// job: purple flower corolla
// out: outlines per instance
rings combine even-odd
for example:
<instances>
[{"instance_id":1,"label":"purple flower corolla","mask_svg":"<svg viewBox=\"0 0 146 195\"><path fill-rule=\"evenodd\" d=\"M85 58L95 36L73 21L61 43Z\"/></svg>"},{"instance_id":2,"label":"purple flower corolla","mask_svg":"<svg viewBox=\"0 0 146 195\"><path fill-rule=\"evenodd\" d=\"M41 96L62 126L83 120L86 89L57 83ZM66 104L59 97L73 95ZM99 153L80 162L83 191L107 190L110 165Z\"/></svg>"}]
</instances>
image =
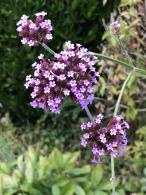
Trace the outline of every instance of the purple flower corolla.
<instances>
[{"instance_id":1,"label":"purple flower corolla","mask_svg":"<svg viewBox=\"0 0 146 195\"><path fill-rule=\"evenodd\" d=\"M126 131L129 127L128 123L126 123L121 115L115 116L110 120L107 126L107 127L102 128L102 123L103 115L99 114L93 122L89 122L81 124L81 129L84 130L86 129L86 131L83 135L82 139L81 140L81 145L85 147L89 144L91 147L91 149L93 156L92 162L100 162L101 159L107 154L111 155L111 156L115 157L119 154L122 154L125 150L125 148L127 144Z\"/></svg>"},{"instance_id":2,"label":"purple flower corolla","mask_svg":"<svg viewBox=\"0 0 146 195\"><path fill-rule=\"evenodd\" d=\"M29 16L23 15L20 20L20 21L17 22L17 30L19 33L20 37L22 37L22 41L21 39L22 44L25 44L31 46L35 46L40 44L41 43L50 41L53 37L52 36L52 32L51 34L52 28L51 21L44 18L48 14L45 12L35 13L35 22L29 19ZM44 57L43 56L41 53L40 58Z\"/></svg>"}]
</instances>

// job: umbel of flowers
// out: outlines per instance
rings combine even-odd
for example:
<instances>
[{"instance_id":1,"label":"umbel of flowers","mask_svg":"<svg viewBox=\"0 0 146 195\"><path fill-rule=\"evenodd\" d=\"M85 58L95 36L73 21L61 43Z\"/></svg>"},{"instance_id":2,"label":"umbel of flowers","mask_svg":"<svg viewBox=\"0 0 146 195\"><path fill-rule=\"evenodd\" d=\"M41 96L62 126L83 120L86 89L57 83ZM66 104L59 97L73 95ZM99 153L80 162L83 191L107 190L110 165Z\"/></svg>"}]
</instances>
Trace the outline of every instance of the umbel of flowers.
<instances>
[{"instance_id":1,"label":"umbel of flowers","mask_svg":"<svg viewBox=\"0 0 146 195\"><path fill-rule=\"evenodd\" d=\"M114 116L109 122L107 126L108 127L102 127L102 123L103 115L99 114L94 121L90 122L84 123L81 125L81 129L86 131L83 135L82 139L81 140L81 144L84 148L85 147L89 144L91 147L92 152L93 156L92 162L95 163L96 163L100 162L103 157L107 154L111 155L111 156L115 157L119 154L122 154L124 151L127 144L126 131L129 127L128 123L124 121L123 117L119 115L118 116Z\"/></svg>"},{"instance_id":2,"label":"umbel of flowers","mask_svg":"<svg viewBox=\"0 0 146 195\"><path fill-rule=\"evenodd\" d=\"M34 22L28 18L30 17L25 15L22 16L20 21L17 24L18 27L17 30L22 38L21 42L23 43L21 44L26 44L30 46L35 46L40 44L41 43L50 41L52 38L52 33L51 35L52 28L51 21L47 19L45 19L45 16L48 14L45 12L35 13L35 22Z\"/></svg>"},{"instance_id":3,"label":"umbel of flowers","mask_svg":"<svg viewBox=\"0 0 146 195\"><path fill-rule=\"evenodd\" d=\"M84 110L90 102L91 104L94 99L93 85L97 83L97 78L99 74L93 66L95 62L96 57L92 55L84 55L88 52L86 48L83 47L79 44L73 44L69 41L68 41L64 50L59 53L55 55L55 59L56 60L52 61L48 59L46 60L42 54L38 57L40 62L36 62L32 65L35 69L34 74L26 77L26 82L25 84L26 88L31 88L32 90L31 96L33 100L31 104L34 108L37 107L47 110L50 109L54 113L60 113L60 107L66 96L70 96L72 98L78 103L79 103Z\"/></svg>"},{"instance_id":4,"label":"umbel of flowers","mask_svg":"<svg viewBox=\"0 0 146 195\"><path fill-rule=\"evenodd\" d=\"M98 84L97 79L99 75L94 66L96 59L96 57L85 48L78 44L74 44L68 41L64 50L57 54L55 52L51 52L54 56L54 60L45 59L43 54L38 55L38 62L33 63L32 66L35 69L33 74L26 77L25 87L31 89L31 98L32 96L31 106L35 108L41 108L48 112L49 108L53 113L60 114L61 106L65 98L68 96L75 100L82 108L88 110L87 106L93 102L94 98L93 86ZM97 163L107 154L112 155L110 156L115 157L119 154L123 153L127 144L126 134L126 130L130 127L124 120L122 116L115 116L111 119L106 127L102 127L102 121L103 117L100 113L94 121L81 124L81 129L86 131L83 135L81 141L81 145L85 147L90 144L93 156L92 162ZM44 44L52 39L52 35L51 33L52 29L51 20L45 20L46 12L35 13L35 22L29 19L29 17L25 15L22 16L20 21L17 24L18 27L17 30L22 38L21 43L31 46L36 46L40 44L44 45ZM116 35L120 30L120 24L117 22L113 22L112 25ZM48 51L52 51L49 47ZM44 48L47 48L46 44Z\"/></svg>"}]
</instances>

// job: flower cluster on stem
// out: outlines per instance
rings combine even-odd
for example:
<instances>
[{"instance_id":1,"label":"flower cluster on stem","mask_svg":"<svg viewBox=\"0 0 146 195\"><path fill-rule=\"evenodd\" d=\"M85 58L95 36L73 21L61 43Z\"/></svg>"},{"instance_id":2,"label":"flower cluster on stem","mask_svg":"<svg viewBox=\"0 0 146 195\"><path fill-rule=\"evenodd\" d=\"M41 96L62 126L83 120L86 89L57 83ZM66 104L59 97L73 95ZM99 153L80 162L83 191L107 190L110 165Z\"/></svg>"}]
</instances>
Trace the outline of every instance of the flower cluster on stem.
<instances>
[{"instance_id":1,"label":"flower cluster on stem","mask_svg":"<svg viewBox=\"0 0 146 195\"><path fill-rule=\"evenodd\" d=\"M66 45L65 49L58 54L55 54L55 59L56 60L52 61L48 59L46 60L42 54L37 58L39 58L39 62L32 65L35 69L34 74L26 77L26 81L25 86L27 88L31 88L32 90L31 96L34 100L30 103L34 108L37 107L47 110L50 109L54 113L60 113L60 107L66 97L69 96L75 100L76 102L80 104L83 109L84 109L94 100L94 96L93 89L94 84L97 84L97 78L99 77L99 73L98 73L93 65L94 65L96 58L94 55L89 55L85 56L87 49L83 47L79 44L74 44L69 41L65 43Z\"/></svg>"},{"instance_id":2,"label":"flower cluster on stem","mask_svg":"<svg viewBox=\"0 0 146 195\"><path fill-rule=\"evenodd\" d=\"M33 22L30 18L29 20L29 16L23 15L20 20L20 21L17 22L17 30L22 38L21 42L24 44L31 46L36 46L40 44L41 43L50 41L53 37L52 36L52 32L51 34L52 28L51 21L47 19L45 19L45 17L47 14L47 13L43 11L35 14L35 22Z\"/></svg>"},{"instance_id":3,"label":"flower cluster on stem","mask_svg":"<svg viewBox=\"0 0 146 195\"><path fill-rule=\"evenodd\" d=\"M81 140L81 144L84 148L85 147L89 144L90 144L93 156L92 162L97 163L99 163L104 156L106 155L110 155L115 158L118 154L122 154L124 151L127 144L126 131L129 127L128 123L124 121L123 117L120 115L114 116L109 122L107 126L108 127L102 127L102 123L103 115L99 114L94 121L81 124L81 129L86 131L83 135L82 139Z\"/></svg>"}]
</instances>

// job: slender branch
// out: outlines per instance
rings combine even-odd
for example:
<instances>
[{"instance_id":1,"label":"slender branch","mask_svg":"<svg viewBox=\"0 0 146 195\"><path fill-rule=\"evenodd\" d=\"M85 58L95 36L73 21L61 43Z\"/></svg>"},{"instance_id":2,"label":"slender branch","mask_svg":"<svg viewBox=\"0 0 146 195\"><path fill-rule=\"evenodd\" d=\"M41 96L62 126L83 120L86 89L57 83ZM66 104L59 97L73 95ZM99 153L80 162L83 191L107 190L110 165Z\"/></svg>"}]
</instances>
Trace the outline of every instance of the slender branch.
<instances>
[{"instance_id":1,"label":"slender branch","mask_svg":"<svg viewBox=\"0 0 146 195\"><path fill-rule=\"evenodd\" d=\"M116 195L115 184L115 168L114 157L111 156L111 172L112 178L111 176L112 188L112 195Z\"/></svg>"},{"instance_id":2,"label":"slender branch","mask_svg":"<svg viewBox=\"0 0 146 195\"><path fill-rule=\"evenodd\" d=\"M146 77L146 70L138 68L134 67L136 68L134 68L136 73L138 73L142 75L145 75Z\"/></svg>"},{"instance_id":3,"label":"slender branch","mask_svg":"<svg viewBox=\"0 0 146 195\"><path fill-rule=\"evenodd\" d=\"M92 122L94 121L91 113L88 108L87 106L85 109L85 110L89 118Z\"/></svg>"},{"instance_id":4,"label":"slender branch","mask_svg":"<svg viewBox=\"0 0 146 195\"><path fill-rule=\"evenodd\" d=\"M133 69L133 66L132 66L125 62L111 58L111 57L103 55L104 54L94 53L92 51L92 55L93 54L99 58L100 59L108 60L114 62L118 64L123 65L128 68ZM97 61L98 63L98 60Z\"/></svg>"},{"instance_id":5,"label":"slender branch","mask_svg":"<svg viewBox=\"0 0 146 195\"><path fill-rule=\"evenodd\" d=\"M121 98L122 98L125 88L132 75L134 71L131 71L128 75L127 79L124 81L121 91L116 104L114 112L114 116L117 115L119 107L120 107Z\"/></svg>"},{"instance_id":6,"label":"slender branch","mask_svg":"<svg viewBox=\"0 0 146 195\"><path fill-rule=\"evenodd\" d=\"M120 105L120 104L123 94L128 82L130 79L134 71L133 69L128 75L127 79L124 81L121 91L116 104L114 112L114 116L116 116L118 112ZM115 174L114 161L114 157L111 156L111 165L112 179L111 177L112 181L112 194L115 195L116 195L115 188Z\"/></svg>"},{"instance_id":7,"label":"slender branch","mask_svg":"<svg viewBox=\"0 0 146 195\"><path fill-rule=\"evenodd\" d=\"M99 58L100 59L107 60L117 63L115 64L119 64L131 69L132 71L134 69L137 74L138 72L141 76L143 76L141 75L146 76L146 70L135 67L127 63L120 60L117 60L112 58L108 56L102 55L104 54L94 53L92 51L92 55L93 54ZM97 61L95 63L99 61L97 59Z\"/></svg>"},{"instance_id":8,"label":"slender branch","mask_svg":"<svg viewBox=\"0 0 146 195\"><path fill-rule=\"evenodd\" d=\"M41 43L42 47L48 51L53 55L57 54L49 47L44 43Z\"/></svg>"}]
</instances>

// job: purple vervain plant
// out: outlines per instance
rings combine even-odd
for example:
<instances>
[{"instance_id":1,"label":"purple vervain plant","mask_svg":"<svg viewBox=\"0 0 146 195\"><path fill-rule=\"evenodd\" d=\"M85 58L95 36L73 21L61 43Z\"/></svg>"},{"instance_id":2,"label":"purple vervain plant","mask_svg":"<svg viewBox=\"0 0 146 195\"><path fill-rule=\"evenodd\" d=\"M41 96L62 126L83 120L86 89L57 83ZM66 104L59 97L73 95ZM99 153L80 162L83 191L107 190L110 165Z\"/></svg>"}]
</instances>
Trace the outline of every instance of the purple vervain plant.
<instances>
[{"instance_id":1,"label":"purple vervain plant","mask_svg":"<svg viewBox=\"0 0 146 195\"><path fill-rule=\"evenodd\" d=\"M110 57L96 53L90 52L85 48L79 44L74 44L69 41L66 42L64 50L59 53L56 53L45 44L53 38L51 33L52 29L51 20L45 20L46 12L35 13L35 22L32 22L27 15L23 15L17 25L18 26L17 30L22 38L21 43L31 46L36 46L40 45L48 51L54 56L54 60L46 59L42 53L38 57L38 62L34 62L32 66L35 70L33 74L26 76L26 80L25 87L32 90L31 94L32 100L30 104L34 108L38 107L44 109L46 112L49 108L51 112L58 114L61 112L61 106L65 98L69 96L80 105L83 110L85 110L90 120L89 122L81 124L81 130L85 131L81 140L81 146L86 147L88 143L90 145L93 156L92 163L99 163L105 155L111 155L111 168L112 194L116 195L115 186L115 177L114 158L118 155L123 153L127 144L126 131L129 127L128 123L124 121L124 118L120 115L118 115L120 102L121 102L122 96L129 80L134 73L138 76L146 75L146 70L140 69L134 66L131 59L126 51L123 49L128 59L128 63L110 58ZM98 79L99 75L94 66L99 59L109 60L125 66L130 69L127 79L124 82L116 104L113 116L106 127L102 127L103 116L100 113L94 120L87 106L93 102L94 98L93 86L98 84ZM118 37L120 32L120 25L118 21L114 21L112 25L115 35L118 39L121 46L122 46Z\"/></svg>"}]
</instances>

